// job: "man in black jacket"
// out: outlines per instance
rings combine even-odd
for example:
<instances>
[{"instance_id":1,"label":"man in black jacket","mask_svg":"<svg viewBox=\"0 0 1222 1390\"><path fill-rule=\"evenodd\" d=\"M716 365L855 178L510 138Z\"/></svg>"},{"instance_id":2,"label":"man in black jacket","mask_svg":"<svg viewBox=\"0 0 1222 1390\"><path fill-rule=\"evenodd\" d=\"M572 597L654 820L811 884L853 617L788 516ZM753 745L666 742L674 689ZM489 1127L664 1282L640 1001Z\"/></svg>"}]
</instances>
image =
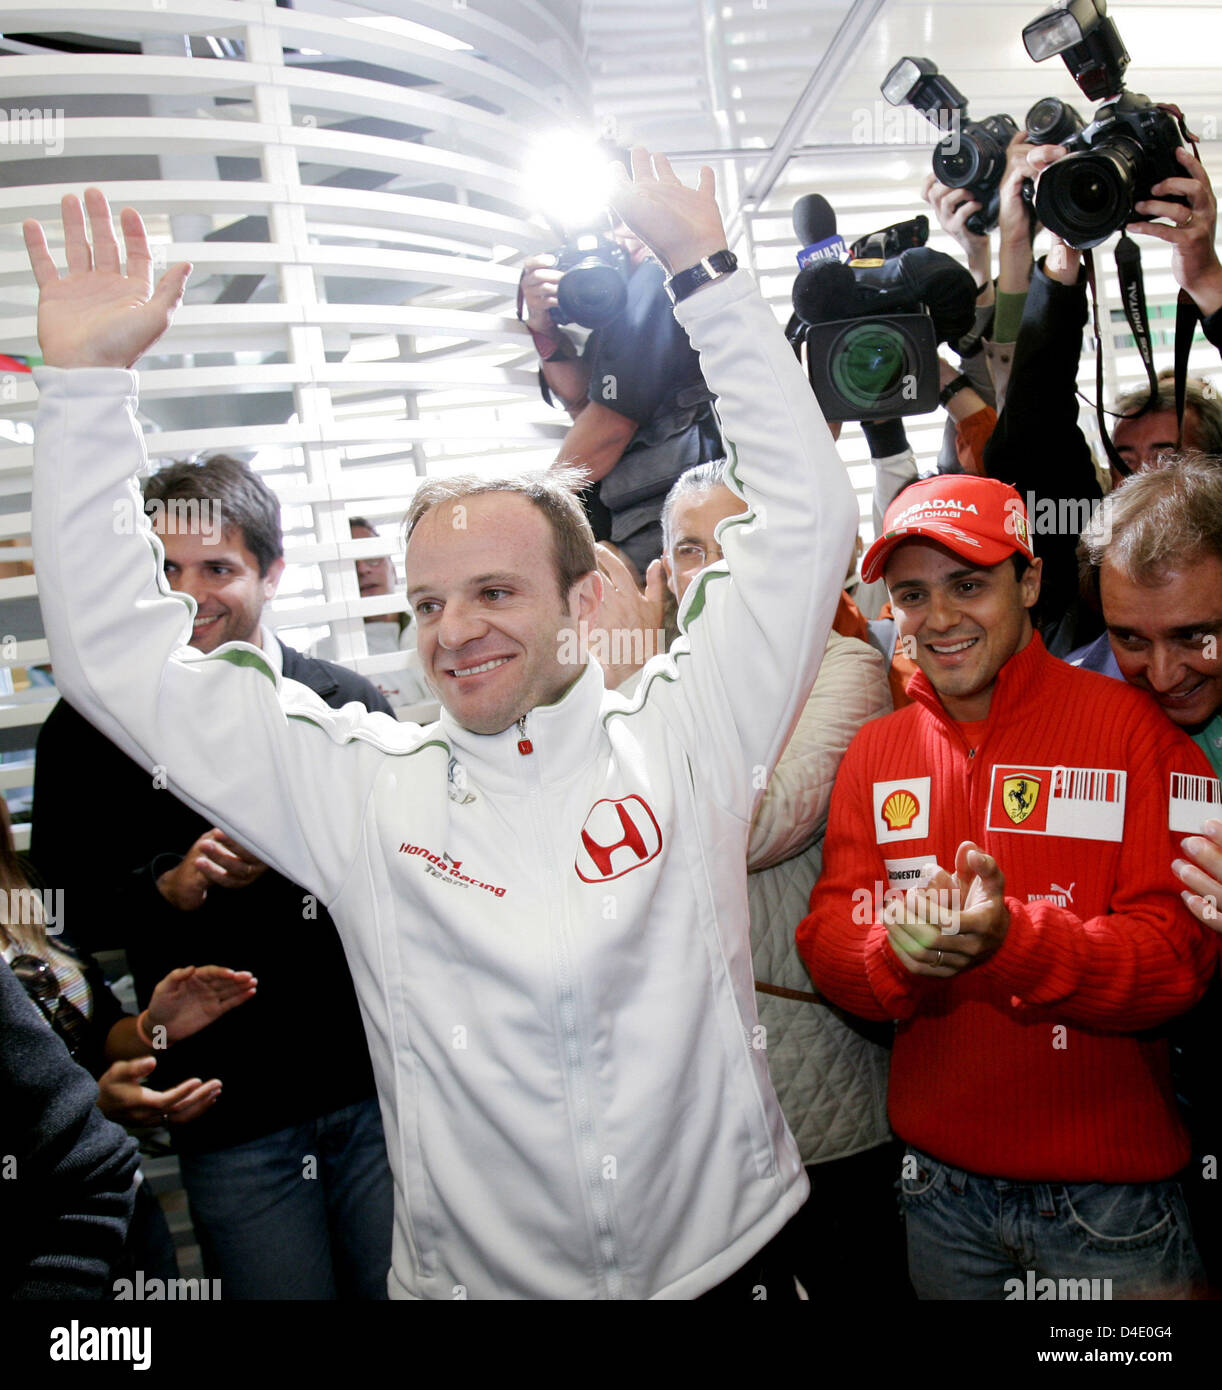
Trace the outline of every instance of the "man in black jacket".
<instances>
[{"instance_id":1,"label":"man in black jacket","mask_svg":"<svg viewBox=\"0 0 1222 1390\"><path fill-rule=\"evenodd\" d=\"M160 1057L153 1080L164 1090L187 1078L210 1078L213 1100L204 1114L184 1123L167 1114L208 1275L220 1279L224 1298L383 1298L390 1255L392 1190L364 1033L342 950L326 909L174 797L174 768L142 768L62 700L45 723L38 744L31 856L45 883L76 904L73 937L88 949L125 948L142 1007L169 968L214 962L252 971L259 983L256 999ZM354 700L390 716L388 704L364 677L285 647L261 622L263 605L273 596L284 567L278 502L257 473L222 455L200 465L174 465L146 483L145 508L164 549L167 583L196 600L191 646L206 653L230 641L259 646L284 678L304 684L335 708Z\"/></svg>"}]
</instances>

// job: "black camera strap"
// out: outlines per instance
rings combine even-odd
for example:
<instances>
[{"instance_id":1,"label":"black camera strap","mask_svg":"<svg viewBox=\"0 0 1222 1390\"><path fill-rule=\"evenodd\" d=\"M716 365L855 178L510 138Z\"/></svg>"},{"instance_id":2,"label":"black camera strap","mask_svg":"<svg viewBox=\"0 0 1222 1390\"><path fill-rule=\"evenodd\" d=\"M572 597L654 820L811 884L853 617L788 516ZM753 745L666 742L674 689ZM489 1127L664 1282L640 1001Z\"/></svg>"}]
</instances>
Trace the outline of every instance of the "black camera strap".
<instances>
[{"instance_id":1,"label":"black camera strap","mask_svg":"<svg viewBox=\"0 0 1222 1390\"><path fill-rule=\"evenodd\" d=\"M1110 465L1123 477L1127 477L1131 471L1114 446L1104 417L1103 400L1104 393L1103 338L1099 317L1097 287L1093 253L1088 248L1083 254L1091 300L1093 330L1095 343L1096 375L1095 406L1100 439Z\"/></svg>"},{"instance_id":2,"label":"black camera strap","mask_svg":"<svg viewBox=\"0 0 1222 1390\"><path fill-rule=\"evenodd\" d=\"M1154 363L1144 289L1140 249L1135 241L1122 229L1114 254L1119 281L1123 309L1146 372L1150 395L1143 409L1148 409L1158 395L1157 374Z\"/></svg>"},{"instance_id":3,"label":"black camera strap","mask_svg":"<svg viewBox=\"0 0 1222 1390\"><path fill-rule=\"evenodd\" d=\"M1145 368L1150 394L1136 415L1143 414L1152 407L1158 396L1158 381L1153 359L1139 247L1127 234L1122 231L1115 254L1124 312ZM1132 470L1115 448L1105 418L1104 407L1103 335L1099 317L1099 300L1094 259L1091 249L1083 253L1091 295L1096 361L1096 411L1100 437L1109 463L1121 477L1129 476ZM1187 365L1199 312L1190 296L1181 289L1177 304L1174 381L1177 421L1177 448L1181 447L1186 393Z\"/></svg>"},{"instance_id":4,"label":"black camera strap","mask_svg":"<svg viewBox=\"0 0 1222 1390\"><path fill-rule=\"evenodd\" d=\"M1187 291L1181 288L1178 294L1175 347L1175 373L1174 384L1177 419L1177 451L1183 447L1183 424L1186 402L1187 368L1189 356L1197 324L1202 318L1201 311Z\"/></svg>"},{"instance_id":5,"label":"black camera strap","mask_svg":"<svg viewBox=\"0 0 1222 1390\"><path fill-rule=\"evenodd\" d=\"M1149 385L1149 395L1145 404L1135 413L1138 417L1153 407L1159 393L1150 337L1139 246L1122 228L1115 255L1124 312L1144 364ZM1176 449L1182 448L1188 360L1200 311L1186 290L1180 289L1177 302L1174 374L1174 384L1177 425ZM1116 450L1104 420L1102 335L1098 310L1098 292L1092 250L1083 252L1091 295L1096 351L1096 409L1100 436L1110 464L1124 478L1132 471ZM1196 138L1188 129L1181 109L1172 103L1160 103L1160 108L1174 116L1195 157L1200 159Z\"/></svg>"}]
</instances>

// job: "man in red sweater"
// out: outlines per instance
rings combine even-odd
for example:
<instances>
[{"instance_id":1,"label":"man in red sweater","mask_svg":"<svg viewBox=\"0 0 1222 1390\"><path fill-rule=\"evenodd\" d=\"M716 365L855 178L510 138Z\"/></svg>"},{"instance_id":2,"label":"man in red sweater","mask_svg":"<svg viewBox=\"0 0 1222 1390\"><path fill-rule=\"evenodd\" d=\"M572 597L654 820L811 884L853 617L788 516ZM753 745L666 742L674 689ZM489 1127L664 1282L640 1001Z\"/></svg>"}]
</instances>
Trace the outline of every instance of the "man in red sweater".
<instances>
[{"instance_id":1,"label":"man in red sweater","mask_svg":"<svg viewBox=\"0 0 1222 1390\"><path fill-rule=\"evenodd\" d=\"M1034 1296L1189 1297L1200 1267L1176 1174L1191 1152L1171 1086L1167 1043L1149 1032L1189 1007L1203 992L1215 961L1211 943L1179 899L1168 818L1171 774L1209 775L1206 759L1143 692L1052 659L1029 621L1040 587L1021 498L991 478L939 477L910 486L894 501L862 568L867 582L884 575L903 641L920 668L908 686L913 705L862 728L843 759L833 796L822 872L797 943L816 985L843 1007L865 1018L898 1020L889 1091L890 1123L908 1147L901 1176L912 1282L922 1298L1012 1298Z\"/></svg>"}]
</instances>

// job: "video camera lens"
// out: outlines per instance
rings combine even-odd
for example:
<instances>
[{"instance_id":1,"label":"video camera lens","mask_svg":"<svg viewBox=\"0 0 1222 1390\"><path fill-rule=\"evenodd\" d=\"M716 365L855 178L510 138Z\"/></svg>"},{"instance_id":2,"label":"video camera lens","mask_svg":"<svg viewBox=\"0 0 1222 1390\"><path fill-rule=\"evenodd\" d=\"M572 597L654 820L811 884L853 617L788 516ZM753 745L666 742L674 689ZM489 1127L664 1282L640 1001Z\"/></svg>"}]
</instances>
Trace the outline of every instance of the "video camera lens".
<instances>
[{"instance_id":1,"label":"video camera lens","mask_svg":"<svg viewBox=\"0 0 1222 1390\"><path fill-rule=\"evenodd\" d=\"M559 310L565 317L557 322L575 322L592 329L603 327L621 313L626 305L627 291L622 272L595 256L590 256L569 267L558 284L556 292Z\"/></svg>"},{"instance_id":2,"label":"video camera lens","mask_svg":"<svg viewBox=\"0 0 1222 1390\"><path fill-rule=\"evenodd\" d=\"M864 320L847 325L831 346L828 361L828 369L835 388L852 407L872 414L885 404L900 398L907 377L917 372L919 364L914 344L904 333L886 322Z\"/></svg>"},{"instance_id":3,"label":"video camera lens","mask_svg":"<svg viewBox=\"0 0 1222 1390\"><path fill-rule=\"evenodd\" d=\"M1127 220L1137 195L1142 151L1127 139L1114 139L1091 150L1072 153L1043 172L1036 185L1035 210L1040 221L1069 244L1079 249L1088 249L1102 243Z\"/></svg>"}]
</instances>

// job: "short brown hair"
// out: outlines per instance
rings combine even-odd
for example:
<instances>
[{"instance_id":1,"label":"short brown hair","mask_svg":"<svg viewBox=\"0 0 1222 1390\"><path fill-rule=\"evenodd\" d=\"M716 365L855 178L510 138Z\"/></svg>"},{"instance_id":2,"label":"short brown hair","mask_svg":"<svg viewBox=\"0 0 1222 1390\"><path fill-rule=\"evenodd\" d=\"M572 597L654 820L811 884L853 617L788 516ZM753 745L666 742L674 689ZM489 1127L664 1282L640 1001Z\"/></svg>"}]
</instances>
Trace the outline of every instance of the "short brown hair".
<instances>
[{"instance_id":1,"label":"short brown hair","mask_svg":"<svg viewBox=\"0 0 1222 1390\"><path fill-rule=\"evenodd\" d=\"M247 464L229 455L217 454L195 462L175 461L146 479L142 487L146 510L151 510L154 504L194 500L212 502L219 508L223 533L239 532L243 543L256 561L261 579L266 576L272 564L284 554L279 500L261 476Z\"/></svg>"},{"instance_id":2,"label":"short brown hair","mask_svg":"<svg viewBox=\"0 0 1222 1390\"><path fill-rule=\"evenodd\" d=\"M1098 596L1098 571L1106 558L1131 582L1147 586L1160 584L1169 571L1209 555L1222 559L1222 471L1213 459L1197 452L1170 457L1164 466L1133 475L1111 492L1096 510L1092 522L1082 534L1078 550L1082 587Z\"/></svg>"},{"instance_id":3,"label":"short brown hair","mask_svg":"<svg viewBox=\"0 0 1222 1390\"><path fill-rule=\"evenodd\" d=\"M504 477L480 477L469 473L426 479L418 487L404 520L404 541L405 549L422 517L441 503L497 492L521 494L542 511L553 532L553 558L561 599L566 603L572 586L586 574L597 569L594 536L586 514L576 494L590 482L583 469L573 467L555 467Z\"/></svg>"},{"instance_id":4,"label":"short brown hair","mask_svg":"<svg viewBox=\"0 0 1222 1390\"><path fill-rule=\"evenodd\" d=\"M1187 377L1185 385L1185 429L1190 423L1189 411L1194 415L1197 425L1196 449L1201 453L1222 459L1222 402L1213 384L1200 378ZM1114 414L1123 419L1132 419L1147 413L1173 411L1176 407L1174 388L1174 369L1163 369L1157 376L1157 393L1146 409L1150 394L1148 383L1121 394L1115 403Z\"/></svg>"}]
</instances>

